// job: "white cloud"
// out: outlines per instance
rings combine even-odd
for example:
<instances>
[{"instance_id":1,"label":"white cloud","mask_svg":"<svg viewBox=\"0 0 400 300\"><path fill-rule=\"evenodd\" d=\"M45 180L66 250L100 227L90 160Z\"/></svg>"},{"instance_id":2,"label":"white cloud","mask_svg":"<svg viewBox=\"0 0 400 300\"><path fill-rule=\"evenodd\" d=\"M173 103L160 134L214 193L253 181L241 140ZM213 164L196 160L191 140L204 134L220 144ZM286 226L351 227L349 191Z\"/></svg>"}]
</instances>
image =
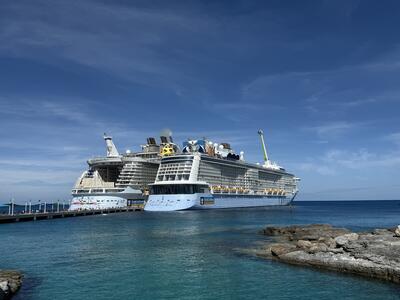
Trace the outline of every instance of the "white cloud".
<instances>
[{"instance_id":1,"label":"white cloud","mask_svg":"<svg viewBox=\"0 0 400 300\"><path fill-rule=\"evenodd\" d=\"M247 111L245 110L251 111L254 113L255 110L259 110L260 106L254 103L242 102L220 102L214 103L216 102L208 103L208 102L203 104L211 111L215 111L217 110L219 112L230 113L233 111Z\"/></svg>"},{"instance_id":2,"label":"white cloud","mask_svg":"<svg viewBox=\"0 0 400 300\"><path fill-rule=\"evenodd\" d=\"M396 144L396 145L400 146L400 132L394 132L396 133L392 133L385 136L384 139L385 140L389 141Z\"/></svg>"},{"instance_id":3,"label":"white cloud","mask_svg":"<svg viewBox=\"0 0 400 300\"><path fill-rule=\"evenodd\" d=\"M324 165L318 163L308 162L303 162L305 163L300 163L296 166L299 170L304 171L311 172L315 172L322 175L334 175L336 174L336 170L330 166Z\"/></svg>"},{"instance_id":4,"label":"white cloud","mask_svg":"<svg viewBox=\"0 0 400 300\"><path fill-rule=\"evenodd\" d=\"M356 128L360 127L361 124L348 122L349 121L337 121L333 122L330 122L315 126L310 127L306 127L304 128L305 130L314 132L321 138L327 139L332 138L338 137L350 132Z\"/></svg>"},{"instance_id":5,"label":"white cloud","mask_svg":"<svg viewBox=\"0 0 400 300\"><path fill-rule=\"evenodd\" d=\"M36 96L31 98L16 96L3 97L0 97L0 115L15 117L34 118L52 118L56 117L71 121L77 121L81 123L86 123L90 120L93 121L85 111L88 105L89 105L93 102L89 100L80 98L69 98L57 96L52 98L50 97L40 97ZM85 103L85 105L79 104L80 103Z\"/></svg>"},{"instance_id":6,"label":"white cloud","mask_svg":"<svg viewBox=\"0 0 400 300\"><path fill-rule=\"evenodd\" d=\"M364 105L378 102L379 101L375 98L367 98L365 99L360 99L352 100L345 102L339 104L343 106L344 107L355 107L362 106Z\"/></svg>"},{"instance_id":7,"label":"white cloud","mask_svg":"<svg viewBox=\"0 0 400 300\"><path fill-rule=\"evenodd\" d=\"M333 149L328 151L327 151L321 156L307 159L303 162L295 164L296 168L302 171L311 172L315 172L322 175L337 175L346 173L350 170L354 170L358 172L365 170L369 171L375 168L376 169L396 168L400 167L400 152L396 151L376 154L365 149L360 149L356 151L350 151Z\"/></svg>"}]
</instances>

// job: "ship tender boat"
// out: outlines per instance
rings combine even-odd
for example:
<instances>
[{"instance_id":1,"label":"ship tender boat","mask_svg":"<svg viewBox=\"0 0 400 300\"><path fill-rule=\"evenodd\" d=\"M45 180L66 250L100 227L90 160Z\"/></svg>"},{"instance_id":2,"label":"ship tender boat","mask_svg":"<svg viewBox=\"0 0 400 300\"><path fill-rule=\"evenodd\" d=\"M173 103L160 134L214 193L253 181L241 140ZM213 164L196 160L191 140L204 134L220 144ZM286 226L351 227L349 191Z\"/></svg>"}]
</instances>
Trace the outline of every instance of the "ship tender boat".
<instances>
[{"instance_id":1,"label":"ship tender boat","mask_svg":"<svg viewBox=\"0 0 400 300\"><path fill-rule=\"evenodd\" d=\"M260 129L259 133L264 153L264 165L248 163L244 161L244 153L235 154L228 143L215 144L206 140L191 140L184 143L182 153L162 157L154 184L150 185L150 194L145 206L145 211L171 211L193 209L237 208L250 207L257 207L283 205L287 205L294 199L298 192L297 183L299 179L282 168L269 160L265 145L263 133Z\"/></svg>"},{"instance_id":2,"label":"ship tender boat","mask_svg":"<svg viewBox=\"0 0 400 300\"><path fill-rule=\"evenodd\" d=\"M154 138L147 138L147 145L141 145L143 151L132 153L128 150L125 154L120 154L113 142L111 137L105 134L104 138L107 148L107 156L92 158L87 161L89 167L78 179L72 191L72 198L69 210L90 210L116 208L122 208L127 206L128 202L132 204L143 204L145 199L148 195L148 185L154 182L162 155L163 146L174 147L171 137L161 136L161 145L157 144Z\"/></svg>"}]
</instances>

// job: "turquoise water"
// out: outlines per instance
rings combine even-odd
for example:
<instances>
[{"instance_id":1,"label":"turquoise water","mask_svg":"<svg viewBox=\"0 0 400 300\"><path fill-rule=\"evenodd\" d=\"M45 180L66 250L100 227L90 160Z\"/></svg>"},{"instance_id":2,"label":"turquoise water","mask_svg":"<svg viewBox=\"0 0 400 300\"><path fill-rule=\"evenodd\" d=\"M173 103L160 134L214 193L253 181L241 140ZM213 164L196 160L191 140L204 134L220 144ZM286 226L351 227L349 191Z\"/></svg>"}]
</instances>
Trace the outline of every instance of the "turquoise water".
<instances>
[{"instance_id":1,"label":"turquoise water","mask_svg":"<svg viewBox=\"0 0 400 300\"><path fill-rule=\"evenodd\" d=\"M293 299L400 299L400 286L384 282L330 272L319 271L272 262L245 254L239 249L253 246L267 238L257 233L261 228L269 224L282 224L329 223L358 230L394 226L400 223L400 201L364 202L296 202L294 207L257 209L171 212L173 213L152 213L138 212L82 217L0 225L0 268L21 269L25 274L25 282L16 299Z\"/></svg>"}]
</instances>

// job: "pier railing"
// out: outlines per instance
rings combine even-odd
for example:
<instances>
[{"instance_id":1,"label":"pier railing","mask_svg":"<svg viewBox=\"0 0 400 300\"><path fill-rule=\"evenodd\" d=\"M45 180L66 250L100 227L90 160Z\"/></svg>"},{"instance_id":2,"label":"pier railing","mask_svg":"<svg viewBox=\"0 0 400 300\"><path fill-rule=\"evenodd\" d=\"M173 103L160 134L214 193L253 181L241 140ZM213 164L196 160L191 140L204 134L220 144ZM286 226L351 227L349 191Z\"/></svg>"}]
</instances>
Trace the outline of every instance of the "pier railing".
<instances>
[{"instance_id":1,"label":"pier railing","mask_svg":"<svg viewBox=\"0 0 400 300\"><path fill-rule=\"evenodd\" d=\"M27 211L21 210L17 213L15 210L16 205L10 204L9 207L8 213L0 214L0 223L8 223L28 221L33 221L40 220L61 218L81 216L85 216L105 214L116 213L139 211L143 211L143 205L131 205L126 207L120 208L99 209L95 210L86 210L68 211L68 207L59 205L55 207L50 204L45 204L45 206L38 209L32 209L32 205Z\"/></svg>"},{"instance_id":2,"label":"pier railing","mask_svg":"<svg viewBox=\"0 0 400 300\"><path fill-rule=\"evenodd\" d=\"M16 204L13 199L8 203L0 206L0 216L5 215L28 214L40 213L55 212L60 212L68 210L69 206L66 201L48 202L41 202L40 200L36 203L32 203L32 201L26 202L23 204Z\"/></svg>"}]
</instances>

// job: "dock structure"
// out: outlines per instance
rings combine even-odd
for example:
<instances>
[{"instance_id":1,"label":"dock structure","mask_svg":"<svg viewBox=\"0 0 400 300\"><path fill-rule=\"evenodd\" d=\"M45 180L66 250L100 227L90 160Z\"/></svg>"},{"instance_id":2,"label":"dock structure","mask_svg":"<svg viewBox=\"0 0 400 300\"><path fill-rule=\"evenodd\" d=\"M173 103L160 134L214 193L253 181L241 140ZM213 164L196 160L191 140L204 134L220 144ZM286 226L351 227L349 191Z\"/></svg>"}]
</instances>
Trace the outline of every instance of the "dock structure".
<instances>
[{"instance_id":1,"label":"dock structure","mask_svg":"<svg viewBox=\"0 0 400 300\"><path fill-rule=\"evenodd\" d=\"M127 212L142 211L143 209L143 205L136 205L134 206L130 206L123 208L115 208L95 210L88 210L70 211L48 212L29 213L13 214L0 214L0 223L9 223L30 221L43 220L72 217L85 216L104 214L117 213Z\"/></svg>"}]
</instances>

